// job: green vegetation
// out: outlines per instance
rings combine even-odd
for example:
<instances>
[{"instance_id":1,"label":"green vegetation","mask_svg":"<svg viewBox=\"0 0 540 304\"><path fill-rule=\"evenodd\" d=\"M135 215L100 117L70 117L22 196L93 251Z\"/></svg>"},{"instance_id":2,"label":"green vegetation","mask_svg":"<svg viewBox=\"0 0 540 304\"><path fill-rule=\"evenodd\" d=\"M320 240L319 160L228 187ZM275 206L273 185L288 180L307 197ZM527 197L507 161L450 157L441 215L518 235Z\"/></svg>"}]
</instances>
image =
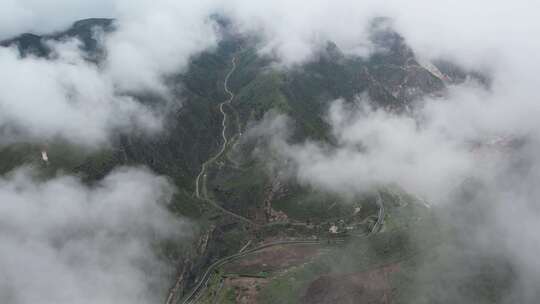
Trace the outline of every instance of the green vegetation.
<instances>
[{"instance_id":1,"label":"green vegetation","mask_svg":"<svg viewBox=\"0 0 540 304\"><path fill-rule=\"evenodd\" d=\"M363 59L344 56L332 42L310 62L291 68L275 69L271 59L262 57L256 51L257 38L228 36L215 50L204 52L193 58L186 72L168 77L176 104L170 105L164 132L151 136L134 133L114 136L110 147L90 151L61 141L45 143L50 161L46 165L41 159L41 145L21 143L6 146L0 150L0 173L4 174L24 164L37 168L44 177L54 176L62 172L79 175L88 185L100 180L115 168L124 165L146 166L158 174L166 176L178 188L168 209L179 216L189 218L196 227L192 243L184 246L174 240L167 240L154 245L161 256L174 262L187 255L192 257L193 267L190 280L204 271L209 264L221 258L236 253L249 239L255 242L273 238L303 238L326 235L330 222L341 220L341 226L349 226L348 220L356 216L353 229L368 231L375 221L379 208L374 197L369 195L352 199L285 181L277 193L270 193L274 179L265 163L273 160L253 157L253 144L235 140L236 136L271 110L288 115L295 123L290 141L320 140L331 146L335 143L324 115L331 101L340 98L351 103L359 94L366 93L379 105L396 105L407 100L400 89L420 88L423 93L441 89L442 83L419 66L409 69L416 62L409 48L393 48L388 52ZM393 186L380 191L386 212L382 231L367 238L351 237L352 241L344 247L328 246L325 253L306 264L281 271L267 272L262 269L249 275L272 280L260 292L260 303L298 303L308 285L320 275L359 272L398 262L402 270L391 278L396 297L402 303L435 303L446 283L478 296L478 303L495 301L510 283L506 273L497 273L494 260L479 262L482 268L464 279L453 268L453 261L471 258L478 262L481 257L447 256L454 248L444 242L453 240L451 230L438 226L430 211L416 199ZM237 59L237 67L230 79L230 88L237 94L230 107L225 107L228 117L226 134L231 141L224 156L209 166L206 180L209 197L228 210L266 225L265 202L270 202L273 211L284 212L286 220L255 228L239 222L194 195L194 181L203 163L221 148L222 115L217 106L227 98L222 85L234 55ZM236 290L222 285L221 272L213 275L202 303L236 303ZM89 23L79 23L73 30L60 35L83 37L85 50L98 52L96 43L89 34ZM21 48L27 45L43 57L48 52L41 44L39 37L30 35L21 38ZM134 96L144 103L157 106L163 102L159 97L149 96ZM198 242L208 232L207 249L199 253ZM433 272L446 273L449 281L433 280ZM98 20L108 26L110 21Z\"/></svg>"},{"instance_id":2,"label":"green vegetation","mask_svg":"<svg viewBox=\"0 0 540 304\"><path fill-rule=\"evenodd\" d=\"M275 210L282 211L286 213L290 218L301 221L319 222L336 218L343 218L352 214L356 205L346 201L337 195L323 192L308 187L294 186L289 189L287 193L274 201L272 205Z\"/></svg>"},{"instance_id":3,"label":"green vegetation","mask_svg":"<svg viewBox=\"0 0 540 304\"><path fill-rule=\"evenodd\" d=\"M282 113L290 113L291 109L287 99L281 91L280 89L283 84L283 75L276 71L269 71L258 75L247 85L241 89L234 103L234 105L240 114L240 118L244 122L260 120L265 113L272 109Z\"/></svg>"},{"instance_id":4,"label":"green vegetation","mask_svg":"<svg viewBox=\"0 0 540 304\"><path fill-rule=\"evenodd\" d=\"M268 178L261 167L254 163L252 166L243 167L239 169L232 167L224 167L220 169L212 167L209 173L208 179L210 180L208 187L215 199L223 205L227 210L231 210L238 214L250 217L256 208L260 208L264 199L264 193L268 183Z\"/></svg>"},{"instance_id":5,"label":"green vegetation","mask_svg":"<svg viewBox=\"0 0 540 304\"><path fill-rule=\"evenodd\" d=\"M40 150L37 146L29 144L15 144L2 148L0 151L0 171L2 175L24 164L37 164L41 161L41 157Z\"/></svg>"},{"instance_id":6,"label":"green vegetation","mask_svg":"<svg viewBox=\"0 0 540 304\"><path fill-rule=\"evenodd\" d=\"M259 299L261 303L299 303L309 284L321 275L334 274L346 274L363 272L394 263L403 263L416 254L418 248L415 242L409 238L411 231L405 230L396 230L394 231L375 234L365 239L355 239L344 247L332 247L323 255L311 262L300 267L296 267L275 275L270 283L261 290Z\"/></svg>"}]
</instances>

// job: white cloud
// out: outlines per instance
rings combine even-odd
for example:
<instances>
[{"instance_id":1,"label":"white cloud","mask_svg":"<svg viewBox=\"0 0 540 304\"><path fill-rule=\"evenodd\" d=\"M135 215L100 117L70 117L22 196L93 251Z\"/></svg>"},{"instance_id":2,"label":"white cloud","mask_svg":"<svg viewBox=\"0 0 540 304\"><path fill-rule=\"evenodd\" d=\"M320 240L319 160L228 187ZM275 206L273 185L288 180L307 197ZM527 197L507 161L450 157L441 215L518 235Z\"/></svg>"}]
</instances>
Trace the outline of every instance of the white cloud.
<instances>
[{"instance_id":1,"label":"white cloud","mask_svg":"<svg viewBox=\"0 0 540 304\"><path fill-rule=\"evenodd\" d=\"M24 32L32 32L44 34L64 29L74 22L80 19L100 17L111 17L115 14L114 5L114 1L104 0L83 1L63 0L50 0L46 1L34 0L2 0L0 14L0 40L10 38Z\"/></svg>"},{"instance_id":2,"label":"white cloud","mask_svg":"<svg viewBox=\"0 0 540 304\"><path fill-rule=\"evenodd\" d=\"M106 39L106 46L108 51L107 68L109 73L122 90L137 90L144 89L157 90L163 93L167 90L163 87L162 76L181 72L186 68L191 56L215 45L218 39L213 22L209 20L213 1L206 0L200 1L180 1L166 0L154 1L146 0L128 1L120 0L116 3L117 10L118 30Z\"/></svg>"},{"instance_id":3,"label":"white cloud","mask_svg":"<svg viewBox=\"0 0 540 304\"><path fill-rule=\"evenodd\" d=\"M179 240L189 235L189 227L166 211L165 205L171 198L174 189L164 178L155 176L145 170L122 168L111 173L95 186L84 185L75 177L61 176L45 181L39 179L34 171L28 168L21 168L0 179L0 235L2 239L0 246L0 267L2 271L0 278L0 295L3 303L23 304L28 303L149 303L161 301L172 269L158 259L152 246L154 242L165 239Z\"/></svg>"},{"instance_id":4,"label":"white cloud","mask_svg":"<svg viewBox=\"0 0 540 304\"><path fill-rule=\"evenodd\" d=\"M300 182L330 191L347 195L360 194L382 185L397 184L414 193L433 200L439 200L450 193L457 184L470 173L474 165L470 146L459 140L453 139L442 130L428 126L420 126L413 117L402 116L373 109L362 102L354 106L346 105L341 101L335 101L331 107L328 116L336 142L337 147L310 141L299 144L288 144L283 117L274 118L270 116L267 121L250 133L251 135L272 134L271 148L279 152L281 156L293 162L297 177Z\"/></svg>"},{"instance_id":5,"label":"white cloud","mask_svg":"<svg viewBox=\"0 0 540 304\"><path fill-rule=\"evenodd\" d=\"M77 143L103 143L113 130L131 128L134 120L145 129L152 129L160 123L148 109L120 94L118 90L152 90L166 95L162 77L184 69L190 56L215 45L217 37L206 18L215 11L226 12L241 30L262 34L265 38L260 52L277 54L285 65L307 61L327 39L334 41L347 53L364 55L371 50L365 29L372 17L385 16L393 18L395 26L421 58L445 56L469 67L478 67L488 71L494 82L487 91L468 84L450 88L445 100L425 100L412 117L399 116L363 107L350 112L338 103L329 114L338 147L329 147L321 143L288 144L283 137L276 137L274 143L285 158L294 161L297 176L304 182L339 192L358 192L381 183L396 183L435 202L451 200L449 193L467 176L479 177L492 190L493 214L488 214L492 229L499 232L495 240L509 248L507 254L523 265L522 270L537 278L540 271L532 252L536 252L537 208L538 160L536 143L540 137L538 121L540 107L537 101L540 40L540 23L537 17L540 4L532 0L502 1L384 1L265 0L256 2L244 0L218 1L134 1L120 0L111 2L4 0L0 14L0 37L8 37L22 31L50 32L83 17L116 17L120 30L104 41L110 56L102 68L90 66L64 48L59 59L48 62L34 58L20 59L10 50L0 49L0 127L14 132L13 136L42 141L59 135ZM65 283L67 293L88 295L86 290L73 285L71 269L63 256L57 257L57 249L37 244L19 244L19 239L12 237L3 245L9 259L27 261L34 269L59 270L56 276ZM532 142L529 154L521 155L530 166L531 174L520 175L509 181L504 180L514 169L502 154L479 154L471 148L471 141L489 141L495 136L523 137ZM49 187L31 184L25 193L3 190L13 197L23 196L27 205L42 202ZM73 199L82 202L92 201L94 191L71 180L71 188L61 187L53 192L70 194L74 186L85 194ZM31 208L21 214L11 213L10 220L23 219L16 225L39 219ZM266 122L262 125L277 133L283 121L281 117L277 122ZM506 220L506 214L514 214L521 222L517 230ZM34 246L38 246L44 259L32 264ZM113 289L112 298L119 299L115 291L132 290L130 285ZM61 301L63 295L52 293L54 299ZM56 235L51 229L46 234L43 238ZM530 240L527 250L519 250ZM15 177L3 183L16 183ZM28 250L13 250L19 245ZM115 259L119 268L126 266ZM106 303L107 297L96 301ZM7 268L14 276L17 271Z\"/></svg>"},{"instance_id":6,"label":"white cloud","mask_svg":"<svg viewBox=\"0 0 540 304\"><path fill-rule=\"evenodd\" d=\"M123 132L134 129L151 133L160 129L164 113L168 105L149 104L144 105L125 94L155 92L172 103L181 103L169 96L169 89L165 83L165 76L185 71L191 56L214 45L217 39L213 23L208 20L209 2L190 3L174 1L140 1L116 1L112 4L102 6L104 15L117 17L116 31L102 38L107 55L104 65L96 66L85 61L73 41L58 43L48 42L59 55L56 59L40 59L33 57L19 58L13 49L0 48L1 71L0 98L0 127L3 131L3 143L24 140L43 142L59 137L76 144L98 147L107 143L114 132ZM29 14L49 13L50 2L47 6L29 0L17 4L9 2L11 11L29 10ZM54 10L64 12L71 17L83 12L86 5L81 2L71 4L60 1ZM20 21L30 27L33 23L24 19ZM43 28L49 29L53 25L46 23ZM99 5L93 9L99 11ZM17 27L20 31L26 27Z\"/></svg>"},{"instance_id":7,"label":"white cloud","mask_svg":"<svg viewBox=\"0 0 540 304\"><path fill-rule=\"evenodd\" d=\"M422 196L437 205L434 210L455 227L461 240L466 239L461 248L450 248L461 253L472 252L481 257L497 257L512 266L514 283L507 292L510 303L534 303L538 301L537 287L540 280L540 265L533 253L540 251L537 234L539 215L537 186L540 181L538 152L540 136L538 118L540 114L537 83L540 60L535 55L540 49L540 42L533 37L540 35L540 23L534 15L540 5L533 1L477 1L473 2L457 1L448 2L418 1L387 1L380 6L386 15L393 18L396 30L402 34L418 55L424 58L446 57L469 68L478 68L487 72L492 80L489 90L470 83L449 87L443 98L427 98L416 106L411 116L397 115L361 106L355 109L345 107L339 102L332 107L328 115L337 146L330 146L319 142L287 143L283 118L263 122L256 133L267 128L272 136L272 146L286 161L300 182L347 195L360 193L380 184L396 183L411 193ZM473 199L455 195L463 185L472 188ZM497 271L507 269L501 264L494 266ZM468 214L472 209L482 210L477 214ZM451 215L445 214L446 207L454 211ZM435 279L440 278L440 273L430 273Z\"/></svg>"},{"instance_id":8,"label":"white cloud","mask_svg":"<svg viewBox=\"0 0 540 304\"><path fill-rule=\"evenodd\" d=\"M20 59L14 49L0 48L0 63L3 67L0 73L1 90L0 97L0 127L16 129L16 134L3 134L2 143L23 139L44 142L57 136L64 138L74 143L88 145L101 144L107 142L111 130L125 130L130 127L137 126L145 130L159 130L160 123L157 115L130 97L117 95L112 81L95 66L84 61L78 53L73 56L73 50L76 46L62 45L58 59L52 60L40 59L32 57Z\"/></svg>"},{"instance_id":9,"label":"white cloud","mask_svg":"<svg viewBox=\"0 0 540 304\"><path fill-rule=\"evenodd\" d=\"M88 72L88 67L83 64L74 65L81 68L79 75L88 75L90 80L79 78L78 83L96 82L98 76L108 92L107 97L114 95L121 112L137 112L135 116L144 117L142 125L159 125L159 119L151 122L147 109L117 94L117 90L135 92L147 90L167 96L168 91L162 79L170 74L183 71L192 55L216 45L218 38L208 17L215 12L222 12L231 18L240 30L262 34L265 38L260 52L277 54L284 65L306 61L328 40L334 41L347 53L366 55L371 49L367 34L367 26L374 16L388 16L393 18L397 29L422 57L450 56L459 62L491 69L498 84L513 85L499 90L514 102L523 102L522 112L526 114L536 110L532 102L516 101L516 99L532 99L522 93L535 91L533 80L540 65L534 58L540 43L531 38L540 34L540 27L534 16L536 2L522 0L507 2L466 2L438 3L420 0L409 1L405 7L401 1L344 1L330 2L322 0L306 1L222 1L215 0L195 1L150 0L101 2L89 4L85 1L57 1L53 4L29 0L7 1L1 14L9 25L3 31L5 37L27 30L42 31L58 30L76 19L86 17L115 17L119 30L104 40L109 57L104 66L97 70ZM75 107L62 106L73 111L58 112L56 121L71 120L92 121L86 129L91 142L106 141L110 130L116 127L107 117L115 117L117 112L107 112L110 108L105 107L101 115L88 115L88 111L74 111ZM51 123L41 134L36 127L39 120L24 118L28 111L21 111L3 119L3 123L16 121L46 138L53 134L73 139L82 139L80 128L53 128ZM28 90L29 83L16 84L12 80L9 86L2 84L0 97L13 91ZM64 87L62 83L51 84L51 79L39 79L36 74L31 79L57 87ZM38 94L33 101L15 108L27 108L43 102ZM86 102L86 96L81 96L81 104L95 105L95 97ZM71 96L62 97L56 92L58 100L65 100ZM126 120L119 119L120 126L126 126ZM511 12L504 18L500 17L503 12ZM13 71L4 69L3 73L9 75ZM54 119L50 115L46 123ZM54 74L65 73L57 70ZM59 70L66 69L61 64ZM72 116L62 116L63 112Z\"/></svg>"},{"instance_id":10,"label":"white cloud","mask_svg":"<svg viewBox=\"0 0 540 304\"><path fill-rule=\"evenodd\" d=\"M335 42L347 53L366 55L370 49L366 27L372 18L380 16L379 5L373 1L342 1L332 2L323 0L307 1L294 0L262 1L255 2L240 0L228 1L222 5L222 10L236 21L239 28L244 31L262 34L265 38L261 53L274 53L286 65L301 63L311 58L318 48L325 45L330 40Z\"/></svg>"}]
</instances>

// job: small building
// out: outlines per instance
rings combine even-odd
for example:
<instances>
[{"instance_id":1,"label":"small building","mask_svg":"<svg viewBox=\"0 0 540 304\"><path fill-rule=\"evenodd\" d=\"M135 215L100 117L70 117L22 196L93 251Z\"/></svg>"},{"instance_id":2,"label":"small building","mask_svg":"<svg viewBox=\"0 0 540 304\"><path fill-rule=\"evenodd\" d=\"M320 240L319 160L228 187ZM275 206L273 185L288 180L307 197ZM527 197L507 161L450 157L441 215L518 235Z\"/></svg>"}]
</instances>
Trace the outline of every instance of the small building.
<instances>
[{"instance_id":1,"label":"small building","mask_svg":"<svg viewBox=\"0 0 540 304\"><path fill-rule=\"evenodd\" d=\"M47 153L45 150L42 150L41 153L42 160L47 163L49 160Z\"/></svg>"}]
</instances>

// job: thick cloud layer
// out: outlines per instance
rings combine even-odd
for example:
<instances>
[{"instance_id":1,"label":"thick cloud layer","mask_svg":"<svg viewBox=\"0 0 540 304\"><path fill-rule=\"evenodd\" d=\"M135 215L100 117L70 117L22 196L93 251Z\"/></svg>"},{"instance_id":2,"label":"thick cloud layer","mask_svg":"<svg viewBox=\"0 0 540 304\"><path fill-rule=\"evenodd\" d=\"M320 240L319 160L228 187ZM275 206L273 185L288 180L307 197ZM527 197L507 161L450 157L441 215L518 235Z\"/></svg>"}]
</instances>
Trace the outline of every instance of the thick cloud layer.
<instances>
[{"instance_id":1,"label":"thick cloud layer","mask_svg":"<svg viewBox=\"0 0 540 304\"><path fill-rule=\"evenodd\" d=\"M22 168L0 179L0 235L2 239L0 246L0 298L3 303L23 304L33 303L154 303L160 300L168 283L166 275L170 272L164 263L157 258L152 245L159 240L170 239L178 240L188 235L188 226L180 222L167 212L164 205L171 197L174 188L163 178L155 176L144 170L123 168L112 173L94 187L83 185L76 177L62 176L46 181L39 180L32 169Z\"/></svg>"},{"instance_id":2,"label":"thick cloud layer","mask_svg":"<svg viewBox=\"0 0 540 304\"><path fill-rule=\"evenodd\" d=\"M430 264L418 264L414 284L418 284L411 292L410 297L425 298L425 293L438 294L461 303L478 303L478 299L458 289L469 279L477 280L477 285L488 284L487 291L499 282L510 277L513 284L506 284L504 295L497 303L537 303L540 296L537 287L540 282L540 266L536 254L540 249L540 242L538 238L539 208L540 158L538 154L540 135L535 121L517 121L515 125L502 118L497 120L489 115L503 110L484 107L497 107L497 97L487 93L481 94L487 100L461 99L478 93L476 88L466 94L450 94L451 99L429 101L415 110L414 115L399 115L371 108L362 101L353 105L338 101L334 102L327 116L335 139L335 145L312 141L296 144L288 143L288 131L294 122L282 115L267 115L263 121L248 132L248 136L267 137L271 153L263 154L265 162L280 170L281 176L292 176L302 183L347 197L351 197L390 185L397 185L411 194L427 199L437 217L455 230L452 237ZM453 265L451 277L443 275L434 264ZM500 262L488 270L481 270L482 264L496 259ZM446 288L430 282L443 282L447 279ZM508 109L506 115L517 114ZM482 277L478 271L485 271ZM460 91L467 88L455 88ZM414 236L421 241L421 236Z\"/></svg>"},{"instance_id":3,"label":"thick cloud layer","mask_svg":"<svg viewBox=\"0 0 540 304\"><path fill-rule=\"evenodd\" d=\"M380 1L356 1L352 0L328 1L323 0L307 1L302 0L256 1L233 0L221 4L222 9L236 21L243 30L261 32L266 38L262 52L274 52L286 63L296 63L308 60L317 47L324 46L327 40L332 40L347 53L366 54L370 49L366 28L374 17L391 17L398 31L404 35L414 50L428 57L444 55L470 64L481 65L492 65L493 61L506 60L502 54L511 49L515 55L529 57L538 49L540 43L531 38L538 34L540 29L535 13L540 7L537 1L529 0L519 0L510 2L481 0L472 2L467 1L435 2L427 0L411 0L405 4L400 0Z\"/></svg>"},{"instance_id":4,"label":"thick cloud layer","mask_svg":"<svg viewBox=\"0 0 540 304\"><path fill-rule=\"evenodd\" d=\"M241 30L261 34L265 37L261 50L262 53L275 55L286 65L301 63L310 59L319 48L326 45L327 41L333 41L348 54L365 55L370 52L370 45L367 39L367 26L373 17L385 16L375 1L344 1L332 2L323 0L307 1L292 0L262 1L253 2L240 0L232 0L223 5L223 11L233 19Z\"/></svg>"},{"instance_id":5,"label":"thick cloud layer","mask_svg":"<svg viewBox=\"0 0 540 304\"><path fill-rule=\"evenodd\" d=\"M160 126L159 116L130 97L117 94L112 81L95 66L82 59L74 42L69 42L56 47L59 58L52 60L31 57L20 59L15 49L0 48L0 81L1 85L0 98L0 127L4 130L1 145L19 140L43 142L58 136L77 144L86 145L105 143L111 131L124 131L134 126L139 127L144 130L158 130Z\"/></svg>"},{"instance_id":6,"label":"thick cloud layer","mask_svg":"<svg viewBox=\"0 0 540 304\"><path fill-rule=\"evenodd\" d=\"M538 156L540 104L537 100L540 40L539 2L531 0L503 1L455 1L437 2L425 0L355 1L285 0L177 1L168 0L112 1L59 1L5 0L0 11L0 38L31 30L43 32L58 29L81 17L116 17L119 31L104 41L110 56L100 69L89 66L64 48L63 56L51 63L33 58L18 59L11 50L0 49L0 126L16 139L20 137L44 140L58 135L75 142L93 143L106 141L110 131L136 125L151 129L160 124L148 110L122 94L126 91L149 90L168 96L162 76L182 70L192 55L215 44L217 38L207 17L216 11L228 15L240 30L264 36L260 52L274 54L286 65L305 62L328 40L333 40L346 54L367 55L372 48L366 38L366 29L372 17L387 16L421 58L445 57L469 67L485 70L493 81L488 91L470 83L450 88L444 99L428 99L416 106L411 116L399 116L359 104L352 111L338 101L328 115L338 145L330 148L321 143L287 144L286 133L274 132L273 143L282 156L295 164L295 175L303 182L341 193L357 193L383 183L397 183L409 191L426 197L433 203L460 203L450 193L471 176L485 185L472 202L489 206L484 223L467 232L478 236L474 243L487 253L495 247L518 266L522 290L529 300L535 300L534 289L540 270L535 252L540 251L535 233L538 229ZM16 207L5 203L6 222L20 229L6 235L8 241L1 245L10 261L2 259L10 279L6 281L6 294L23 303L36 300L28 290L39 290L33 277L49 282L41 274L49 272L66 287L60 290L47 286L45 295L57 303L76 295L92 302L119 301L141 289L141 272L133 269L114 246L110 250L114 263L108 264L99 259L81 264L72 261L71 251L82 245L64 246L56 241L57 231L65 232L68 228L52 225L57 222L69 226L72 222L58 217L48 225L41 213L35 214L47 197L73 197L73 201L88 203L116 194L107 187L88 189L72 179L61 178L45 183L28 182L28 173L20 172L4 182L4 192L32 207L19 214ZM115 265L117 272L135 279L124 286L102 274L103 265ZM91 281L71 280L89 277L113 287L108 294L90 294ZM85 225L104 227L103 237L110 236L108 228L122 222L122 217L105 217L105 222L81 222ZM283 117L266 121L255 133L283 130ZM98 249L110 243L109 239L95 243L84 227L81 239L102 257ZM519 152L508 147L508 138L524 140L526 144ZM18 262L30 265L34 275L28 279L19 273ZM46 233L42 235L27 223L33 220ZM146 255L146 251L135 245L135 258ZM521 224L515 225L508 217L518 218ZM73 212L73 218L84 218L81 213ZM51 217L60 216L53 207ZM89 208L90 215L102 212ZM133 244L118 242L128 247Z\"/></svg>"},{"instance_id":7,"label":"thick cloud layer","mask_svg":"<svg viewBox=\"0 0 540 304\"><path fill-rule=\"evenodd\" d=\"M115 14L113 1L104 0L86 1L58 0L47 1L33 0L2 0L0 14L0 40L6 39L24 32L32 32L44 34L60 30L67 27L75 21L80 19L100 17L111 17Z\"/></svg>"},{"instance_id":8,"label":"thick cloud layer","mask_svg":"<svg viewBox=\"0 0 540 304\"><path fill-rule=\"evenodd\" d=\"M116 31L102 38L96 31L96 37L101 41L107 55L104 63L97 66L87 62L78 50L74 41L55 43L49 42L59 57L54 59L39 59L32 57L19 58L14 49L0 48L0 59L3 67L0 73L0 107L2 111L0 121L3 137L2 143L25 140L45 142L57 136L77 144L96 146L108 142L112 133L132 129L154 132L161 127L164 113L171 103L181 104L170 95L165 79L168 75L184 71L192 55L215 45L217 38L213 23L208 19L210 9L205 1L190 3L174 1L120 1L97 3L88 11L83 10L88 6L87 1L58 1L57 7L50 3L45 5L38 1L11 2L1 14L12 14L11 27L6 29L3 36L18 34L25 30L49 31L65 29L67 17L70 23L83 16L88 17L112 16L116 18ZM167 101L169 105L143 104L126 95L152 93ZM55 19L56 12L63 12L57 21L44 22Z\"/></svg>"},{"instance_id":9,"label":"thick cloud layer","mask_svg":"<svg viewBox=\"0 0 540 304\"><path fill-rule=\"evenodd\" d=\"M287 118L283 116L273 117L268 115L265 121L249 133L253 135L273 134L270 147L295 164L296 174L299 180L330 191L345 194L360 194L376 187L388 184L397 184L412 192L430 199L437 200L449 193L452 189L451 185L456 185L469 173L474 165L472 155L469 154L471 147L462 142L453 140L438 129L419 127L413 117L405 117L373 109L364 103L353 105L344 105L342 101L337 101L332 105L328 117L338 146L330 146L324 143L308 142L303 144L291 145L286 142L288 133L283 130L293 123L286 123ZM286 136L274 136L280 134Z\"/></svg>"},{"instance_id":10,"label":"thick cloud layer","mask_svg":"<svg viewBox=\"0 0 540 304\"><path fill-rule=\"evenodd\" d=\"M135 90L146 89L166 93L166 88L163 87L163 76L184 71L189 61L190 57L216 44L218 38L214 29L215 25L209 18L212 11L211 1L207 0L197 1L184 1L162 0L157 1L143 0L130 1L126 0L116 0L118 30L106 39L106 47L108 51L107 70L122 90Z\"/></svg>"},{"instance_id":11,"label":"thick cloud layer","mask_svg":"<svg viewBox=\"0 0 540 304\"><path fill-rule=\"evenodd\" d=\"M74 117L84 117L91 144L107 141L109 132L117 127L133 126L133 121L142 123L142 128L159 126L160 118L149 120L148 110L119 95L126 92L152 91L170 99L163 77L171 73L181 72L186 66L191 56L215 45L218 37L209 18L213 13L221 13L230 18L240 31L255 33L263 37L260 52L274 54L285 65L304 62L329 40L335 41L346 54L367 55L373 49L367 38L367 29L373 17L386 16L392 18L396 28L421 57L429 58L443 56L495 73L500 85L514 84L515 92L532 92L531 84L538 66L534 59L540 44L535 38L540 32L540 28L535 13L539 7L535 1L522 0L507 2L477 1L473 3L464 1L439 3L423 0L408 1L406 6L402 1L357 1L347 0L332 2L322 0L310 1L230 1L208 0L200 1L144 0L130 1L124 0L88 2L84 0L72 1L58 0L46 3L31 0L15 1L6 0L0 13L1 37L6 38L25 31L46 32L62 29L76 19L88 17L115 17L119 30L104 40L108 57L103 67L89 72L85 64L76 64L70 68L80 79L67 85L44 74L37 73L30 79L44 83L56 83L55 87L71 89L56 90L57 96L35 94L17 101L17 110L0 121L1 126L16 124L32 131L46 140L53 134L72 140L82 139L80 128L62 127L52 124L45 125L44 132L37 131L35 124L21 118L29 112L23 109L45 108L52 98L56 98L60 107L71 111L59 111L53 116L44 111L41 115L44 122L70 120ZM103 96L81 96L77 104L95 105L96 98L115 106L100 109L104 115L87 115L83 107L75 107L63 101L73 98L69 91L94 91L96 81L109 92ZM9 84L0 86L0 107L3 103L12 104L8 91L22 91L35 85L16 77ZM4 64L13 67L2 71L9 78L24 60L17 60L2 50ZM50 73L66 78L65 66L61 63L49 66ZM531 104L531 97L508 95L505 100L528 99ZM517 107L523 109L523 114L533 115L529 108ZM119 117L115 121L96 117ZM516 78L530 79L527 83ZM111 102L111 92L116 102ZM500 94L507 89L500 87Z\"/></svg>"},{"instance_id":12,"label":"thick cloud layer","mask_svg":"<svg viewBox=\"0 0 540 304\"><path fill-rule=\"evenodd\" d=\"M364 192L380 185L397 184L407 191L423 197L436 206L433 210L457 229L462 247L448 249L460 254L471 253L487 259L498 258L512 266L513 281L501 303L537 303L539 296L536 286L540 283L540 269L537 258L531 253L540 251L540 243L536 234L540 217L538 203L540 196L536 188L540 182L538 148L540 137L538 118L540 113L537 92L540 61L534 54L540 50L539 40L530 38L540 34L540 24L533 14L540 6L532 1L499 2L488 1L440 3L424 1L386 1L382 4L361 6L369 12L378 11L393 19L394 26L421 59L443 57L468 67L482 69L493 81L488 89L472 82L450 87L443 98L427 98L413 105L411 114L401 115L370 108L361 96L355 105L345 105L340 101L334 102L327 116L337 145L332 146L319 142L291 144L287 141L287 128L294 123L282 116L269 116L250 134L270 136L270 147L288 163L281 168L294 169L292 173L300 182L348 196ZM267 43L278 48L280 56L294 62L306 60L316 44L312 38L319 24L331 23L335 16L346 17L332 12L348 6L354 17L368 16L365 10L357 13L352 2L345 1L342 8L327 7L328 15L313 13L324 6L308 7L297 14L299 25L287 31L285 17L281 36L279 28L263 25L270 36ZM361 32L349 28L349 37L336 34L338 45L346 50L354 45L353 33ZM451 298L460 298L462 303L478 303L455 289L440 292ZM442 274L424 268L422 274L438 281ZM456 269L467 268L461 261L455 260ZM298 49L285 48L290 43ZM468 274L464 270L461 279ZM452 209L451 215L444 212ZM457 193L469 192L464 196Z\"/></svg>"},{"instance_id":13,"label":"thick cloud layer","mask_svg":"<svg viewBox=\"0 0 540 304\"><path fill-rule=\"evenodd\" d=\"M220 12L230 17L243 30L262 33L266 38L264 51L274 50L286 62L303 61L313 53L313 49L329 40L333 40L345 51L363 53L368 45L366 39L366 27L373 17L386 16L392 18L400 32L404 34L415 50L431 55L450 54L464 60L480 62L499 58L500 48L506 49L522 47L526 45L538 47L539 43L532 38L540 29L535 17L539 4L532 0L519 0L510 2L481 0L473 3L462 1L436 3L426 0L411 0L405 5L400 0L380 1L371 0L367 1L341 0L336 2L322 0L308 1L303 0L277 1L264 0L255 2L243 0L224 1L214 0L177 2L168 0L149 1L145 0L130 1L122 0L89 2L85 0L68 1L58 0L45 2L33 0L4 0L3 9L0 13L1 26L0 39L10 37L25 31L48 32L61 29L77 19L93 17L112 17L129 26L135 26L129 31L133 36L135 27L142 30L136 36L142 35L135 41L160 42L162 47L167 47L162 38L173 39L173 45L187 37L206 38L207 30L200 27L201 22L213 13ZM532 55L532 48L520 49L521 54ZM174 31L177 35L163 35ZM188 46L192 41L186 40Z\"/></svg>"}]
</instances>

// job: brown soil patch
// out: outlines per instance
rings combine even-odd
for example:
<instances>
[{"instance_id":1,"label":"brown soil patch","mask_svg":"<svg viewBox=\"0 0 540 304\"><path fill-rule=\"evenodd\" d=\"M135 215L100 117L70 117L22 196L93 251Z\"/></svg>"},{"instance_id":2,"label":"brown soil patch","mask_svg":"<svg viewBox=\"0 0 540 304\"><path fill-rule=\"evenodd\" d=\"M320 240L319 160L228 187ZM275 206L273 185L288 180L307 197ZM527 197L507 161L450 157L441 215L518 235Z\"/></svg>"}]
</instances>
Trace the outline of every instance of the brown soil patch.
<instances>
[{"instance_id":1,"label":"brown soil patch","mask_svg":"<svg viewBox=\"0 0 540 304\"><path fill-rule=\"evenodd\" d=\"M261 271L265 271L269 272L287 268L301 264L305 262L309 259L319 254L319 250L316 246L302 245L284 245L267 248L255 254L247 256L241 260L231 263L225 267L226 272L237 273L256 273Z\"/></svg>"},{"instance_id":2,"label":"brown soil patch","mask_svg":"<svg viewBox=\"0 0 540 304\"><path fill-rule=\"evenodd\" d=\"M241 277L239 278L229 278L225 279L224 286L234 288L236 292L236 298L235 303L242 304L257 304L257 296L260 289L266 285L269 281L268 279L260 278L255 278Z\"/></svg>"},{"instance_id":3,"label":"brown soil patch","mask_svg":"<svg viewBox=\"0 0 540 304\"><path fill-rule=\"evenodd\" d=\"M335 303L346 304L360 303L367 304L391 304L391 288L388 278L391 273L399 271L399 264L393 264L384 267L364 272L348 274L324 275L319 277L311 283L302 299L302 304L337 304Z\"/></svg>"}]
</instances>

